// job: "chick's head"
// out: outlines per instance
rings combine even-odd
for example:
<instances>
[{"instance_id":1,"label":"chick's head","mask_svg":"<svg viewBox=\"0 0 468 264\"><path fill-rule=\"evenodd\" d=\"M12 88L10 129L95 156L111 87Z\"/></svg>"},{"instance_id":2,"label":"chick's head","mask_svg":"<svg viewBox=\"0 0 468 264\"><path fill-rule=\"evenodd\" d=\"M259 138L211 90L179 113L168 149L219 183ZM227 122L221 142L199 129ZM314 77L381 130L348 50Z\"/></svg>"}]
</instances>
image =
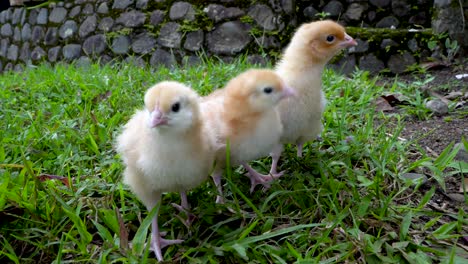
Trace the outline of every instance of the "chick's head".
<instances>
[{"instance_id":1,"label":"chick's head","mask_svg":"<svg viewBox=\"0 0 468 264\"><path fill-rule=\"evenodd\" d=\"M227 93L232 97L236 98L240 101L247 103L246 107L250 107L252 111L259 112L273 108L281 99L296 95L295 90L287 86L283 80L274 71L270 70L253 69L243 73L230 82L227 87Z\"/></svg>"},{"instance_id":2,"label":"chick's head","mask_svg":"<svg viewBox=\"0 0 468 264\"><path fill-rule=\"evenodd\" d=\"M317 21L302 25L296 32L291 43L295 44L294 45L293 49L307 57L312 61L319 63L326 63L341 50L349 47L356 46L357 42L350 36L346 32L344 27L334 21L327 20L323 21Z\"/></svg>"},{"instance_id":3,"label":"chick's head","mask_svg":"<svg viewBox=\"0 0 468 264\"><path fill-rule=\"evenodd\" d=\"M145 106L148 112L148 124L150 128L169 129L179 131L185 131L193 126L198 118L199 114L199 109L198 102L199 98L195 91L188 87L180 83L172 81L165 81L157 84L150 88L146 93L144 98Z\"/></svg>"}]
</instances>

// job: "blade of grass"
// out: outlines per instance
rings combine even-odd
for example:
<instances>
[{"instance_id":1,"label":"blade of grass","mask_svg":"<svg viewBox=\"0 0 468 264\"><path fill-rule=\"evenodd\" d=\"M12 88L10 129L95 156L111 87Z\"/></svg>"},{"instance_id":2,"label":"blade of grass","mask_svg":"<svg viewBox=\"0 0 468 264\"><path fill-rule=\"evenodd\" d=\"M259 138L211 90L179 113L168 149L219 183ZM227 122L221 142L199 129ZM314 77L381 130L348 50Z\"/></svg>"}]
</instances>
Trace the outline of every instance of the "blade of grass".
<instances>
[{"instance_id":1,"label":"blade of grass","mask_svg":"<svg viewBox=\"0 0 468 264\"><path fill-rule=\"evenodd\" d=\"M239 241L239 240L231 242L224 243L223 247L229 247L233 245L234 244L241 244L245 246L248 245L269 239L278 236L298 231L304 229L315 227L322 227L326 225L324 224L318 223L314 223L312 224L306 224L298 225L281 229L264 234L256 236L248 237Z\"/></svg>"},{"instance_id":2,"label":"blade of grass","mask_svg":"<svg viewBox=\"0 0 468 264\"><path fill-rule=\"evenodd\" d=\"M406 240L406 237L410 228L411 223L413 215L411 209L403 218L400 229L400 240Z\"/></svg>"},{"instance_id":3,"label":"blade of grass","mask_svg":"<svg viewBox=\"0 0 468 264\"><path fill-rule=\"evenodd\" d=\"M8 259L12 261L17 264L20 264L19 259L15 252L15 251L11 245L6 238L2 236L3 242L2 241L2 246L1 255L8 257Z\"/></svg>"},{"instance_id":4,"label":"blade of grass","mask_svg":"<svg viewBox=\"0 0 468 264\"><path fill-rule=\"evenodd\" d=\"M145 218L139 227L133 239L132 252L136 255L142 255L145 248L145 246L144 245L147 237L148 231L153 219L159 211L160 206L160 202L157 203L157 204Z\"/></svg>"},{"instance_id":5,"label":"blade of grass","mask_svg":"<svg viewBox=\"0 0 468 264\"><path fill-rule=\"evenodd\" d=\"M61 199L53 189L49 189L49 192L55 199L57 201L62 205L63 212L71 219L77 229L77 230L80 235L80 244L84 244L85 245L89 244L92 240L92 236L88 231L86 225L82 219L80 219L79 215L79 211L77 212L73 210L71 206L70 206Z\"/></svg>"}]
</instances>

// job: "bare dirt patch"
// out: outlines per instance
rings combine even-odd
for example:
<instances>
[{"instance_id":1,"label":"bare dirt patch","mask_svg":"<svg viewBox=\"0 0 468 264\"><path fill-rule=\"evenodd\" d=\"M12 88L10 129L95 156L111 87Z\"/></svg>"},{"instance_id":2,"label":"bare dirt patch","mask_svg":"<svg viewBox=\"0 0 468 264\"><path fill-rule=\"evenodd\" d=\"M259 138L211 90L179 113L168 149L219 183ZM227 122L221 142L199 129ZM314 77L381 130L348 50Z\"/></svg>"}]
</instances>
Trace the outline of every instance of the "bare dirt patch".
<instances>
[{"instance_id":1,"label":"bare dirt patch","mask_svg":"<svg viewBox=\"0 0 468 264\"><path fill-rule=\"evenodd\" d=\"M457 79L455 76L459 74L468 74L468 65L458 65L454 67L444 67L440 69L428 71L426 75L418 74L410 74L397 77L399 81L409 84L418 81L422 81L430 75L435 78L421 87L427 97L432 96L432 97L449 98L453 105L455 101L457 106L450 109L448 114L440 116L432 115L429 119L421 120L416 117L406 118L403 122L404 127L400 134L400 138L407 140L415 144L415 158L421 157L417 152L424 152L429 156L436 158L451 144L456 144L462 142L462 138L468 139L468 98L463 98L463 94L468 93L468 78ZM430 177L426 183L421 186L421 195L412 196L410 199L417 204L423 195L432 188L436 187L435 193L428 204L428 208L432 210L441 212L449 218L456 216L461 209L467 212L468 206L461 187L468 174L463 175L459 174L445 177L445 191L435 180ZM390 85L395 81L395 77L380 79L381 85ZM455 158L460 161L468 162L468 152L460 153ZM462 237L458 243L468 246L468 237ZM450 98L455 93L462 94L460 97ZM419 171L419 172L430 176L429 171Z\"/></svg>"},{"instance_id":2,"label":"bare dirt patch","mask_svg":"<svg viewBox=\"0 0 468 264\"><path fill-rule=\"evenodd\" d=\"M454 100L458 103L456 107L450 110L447 115L440 116L434 115L427 120L421 120L415 117L405 120L404 127L401 136L409 140L415 140L425 150L431 153L427 154L441 153L451 142L460 143L462 138L468 139L468 98L464 98L461 94L459 98L455 97L447 100ZM459 65L452 67L445 67L441 69L428 71L427 74L410 74L397 77L399 82L410 83L417 81L422 81L430 75L434 77L433 80L427 83L421 88L427 96L436 96L445 98L456 93L464 94L468 93L468 77L457 79L455 76L459 74L468 74L468 65ZM390 78L384 78L380 81L382 85L390 85L395 81L395 77Z\"/></svg>"}]
</instances>

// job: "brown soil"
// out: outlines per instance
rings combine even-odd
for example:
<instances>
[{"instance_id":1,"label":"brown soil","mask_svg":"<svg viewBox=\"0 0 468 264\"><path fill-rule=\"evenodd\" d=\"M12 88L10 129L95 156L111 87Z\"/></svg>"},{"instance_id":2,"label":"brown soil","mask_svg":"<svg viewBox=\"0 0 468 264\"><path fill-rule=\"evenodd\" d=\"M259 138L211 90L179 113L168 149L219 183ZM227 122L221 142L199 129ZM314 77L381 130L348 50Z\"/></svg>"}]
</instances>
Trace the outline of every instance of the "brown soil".
<instances>
[{"instance_id":1,"label":"brown soil","mask_svg":"<svg viewBox=\"0 0 468 264\"><path fill-rule=\"evenodd\" d=\"M433 115L429 120L420 120L416 118L406 120L404 129L402 133L401 137L411 140L416 139L420 146L431 154L439 154L452 142L456 143L461 142L462 137L468 140L468 105L467 98L456 98L455 100L461 102L459 107L450 111L449 114L442 116ZM436 70L429 71L426 73L435 77L435 78L423 88L427 95L435 95L443 97L453 92L459 91L462 92L468 92L468 77L459 80L454 77L458 74L468 74L468 65L463 66L447 67ZM398 77L400 81L409 83L426 78L428 77L414 74L412 75L405 75ZM391 78L384 78L384 83L390 83L395 80ZM464 105L461 101L465 101Z\"/></svg>"},{"instance_id":2,"label":"brown soil","mask_svg":"<svg viewBox=\"0 0 468 264\"><path fill-rule=\"evenodd\" d=\"M432 115L428 120L420 120L417 118L410 118L404 121L404 128L399 137L415 143L415 148L414 153L409 154L414 156L414 160L420 158L422 152L434 158L438 157L444 149L452 143L455 144L461 142L463 137L468 141L468 98L460 97L452 100L460 102L456 109L451 109L447 115L441 116ZM461 186L464 178L468 178L468 174L449 176L445 177L446 190L443 190L435 180L431 178L431 171L416 171L419 173L423 173L427 175L429 179L425 185L421 188L422 193L436 186L436 192L427 206L436 211L447 213L447 215L456 215L461 208L466 212L468 209L468 204L460 191ZM435 70L431 70L426 73L436 77L423 88L428 96L435 96L445 97L452 92L459 91L464 93L468 91L468 77L460 80L456 79L454 75L468 73L468 65L458 65ZM401 81L409 83L427 78L428 77L414 74L397 77ZM381 85L390 85L395 81L395 77L391 78L382 78ZM468 154L457 155L457 160L468 162ZM463 244L468 245L468 239Z\"/></svg>"}]
</instances>

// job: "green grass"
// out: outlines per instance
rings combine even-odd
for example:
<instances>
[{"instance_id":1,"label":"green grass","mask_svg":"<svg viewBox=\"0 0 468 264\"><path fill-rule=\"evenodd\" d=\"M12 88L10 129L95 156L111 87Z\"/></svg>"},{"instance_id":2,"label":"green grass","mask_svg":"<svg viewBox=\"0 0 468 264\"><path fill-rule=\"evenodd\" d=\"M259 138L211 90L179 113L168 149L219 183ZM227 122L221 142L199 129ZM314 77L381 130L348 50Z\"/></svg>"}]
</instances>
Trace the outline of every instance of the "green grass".
<instances>
[{"instance_id":1,"label":"green grass","mask_svg":"<svg viewBox=\"0 0 468 264\"><path fill-rule=\"evenodd\" d=\"M386 91L365 73L357 72L350 80L326 70L324 84L329 102L324 118L325 128L322 141L311 142L305 147L303 160L295 157L295 148L287 147L279 167L288 171L287 175L277 180L268 191L257 190L249 195L249 182L240 169L234 168L225 180L226 205L215 205L216 189L209 181L188 193L197 220L188 230L169 203L180 201L176 193L166 194L162 201L160 222L168 237L185 239L185 243L162 250L166 260L188 263L462 263L468 252L461 236L467 236L467 214L463 205L454 213L432 210L428 204L438 188L444 186L444 177L467 169L466 164L454 163L453 157L457 150L450 146L437 160L421 153L416 160L409 155L415 148L413 142L401 141L398 137L407 114L428 118L417 92L418 84L402 87L396 83L390 90L403 92L414 103L406 107L407 111L387 116L373 110L371 102ZM0 96L0 260L15 263L152 263L157 262L144 243L149 237L150 214L121 181L122 165L113 148L115 136L134 111L141 106L144 92L149 86L159 81L170 79L188 83L202 94L207 94L214 87L221 87L230 78L252 66L240 60L230 64L206 61L201 66L168 70L145 69L127 65L77 67L60 65L54 67L40 66L20 74L8 73L0 76L1 91ZM423 188L420 183L404 180L400 174L410 171L424 171L429 175L433 188ZM271 161L267 158L253 163L259 169L267 170Z\"/></svg>"}]
</instances>

